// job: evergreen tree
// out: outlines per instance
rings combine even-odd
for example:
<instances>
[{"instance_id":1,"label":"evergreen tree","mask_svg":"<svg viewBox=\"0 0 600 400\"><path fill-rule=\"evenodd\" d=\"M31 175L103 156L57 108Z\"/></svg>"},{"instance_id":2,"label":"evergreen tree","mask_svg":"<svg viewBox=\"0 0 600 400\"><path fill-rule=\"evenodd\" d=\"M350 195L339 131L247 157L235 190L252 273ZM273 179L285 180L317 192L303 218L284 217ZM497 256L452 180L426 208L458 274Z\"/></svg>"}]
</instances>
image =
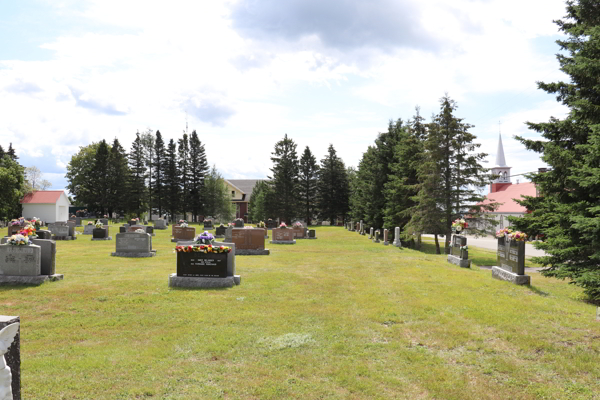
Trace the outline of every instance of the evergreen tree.
<instances>
[{"instance_id":1,"label":"evergreen tree","mask_svg":"<svg viewBox=\"0 0 600 400\"><path fill-rule=\"evenodd\" d=\"M6 152L13 161L17 161L19 157L17 156L15 151L13 147L12 148L12 143L10 143L7 152Z\"/></svg>"},{"instance_id":2,"label":"evergreen tree","mask_svg":"<svg viewBox=\"0 0 600 400\"><path fill-rule=\"evenodd\" d=\"M560 30L566 34L566 39L557 41L563 53L557 55L561 71L570 76L570 82L538 83L539 87L549 93L556 94L558 101L570 108L568 116L562 120L551 118L547 123L528 123L529 128L541 134L544 140L528 140L521 137L517 138L529 149L542 154L542 158L551 168L548 172L529 175L540 193L540 197L530 198L519 202L532 212L521 219L510 219L514 226L530 235L543 234L546 241L536 243L536 247L545 251L547 256L533 259L548 268L542 271L543 275L566 279L582 288L593 301L600 302L600 247L597 242L600 237L600 128L600 83L598 79L600 68L600 9L596 0L567 1L567 16L556 22Z\"/></svg>"},{"instance_id":3,"label":"evergreen tree","mask_svg":"<svg viewBox=\"0 0 600 400\"><path fill-rule=\"evenodd\" d=\"M192 212L193 220L197 222L197 217L203 212L209 215L204 209L204 205L207 200L207 196L204 189L205 177L209 171L204 145L201 142L195 130L191 133L189 145L190 146L189 155L189 168L190 172L189 187L190 199L189 206Z\"/></svg>"},{"instance_id":4,"label":"evergreen tree","mask_svg":"<svg viewBox=\"0 0 600 400\"><path fill-rule=\"evenodd\" d=\"M256 222L265 221L268 219L267 200L269 193L270 187L266 181L258 181L254 187L250 197L249 208L249 216L251 221Z\"/></svg>"},{"instance_id":5,"label":"evergreen tree","mask_svg":"<svg viewBox=\"0 0 600 400\"><path fill-rule=\"evenodd\" d=\"M319 167L318 167L316 159L310 150L311 149L307 146L304 151L299 163L299 198L302 205L307 224L310 224L315 212L317 200L317 188Z\"/></svg>"},{"instance_id":6,"label":"evergreen tree","mask_svg":"<svg viewBox=\"0 0 600 400\"><path fill-rule=\"evenodd\" d=\"M100 204L97 197L95 184L96 174L94 168L97 150L101 143L93 143L87 146L81 146L79 151L72 156L67 166L66 178L68 182L67 189L73 196L76 204L86 205L91 210L99 210Z\"/></svg>"},{"instance_id":7,"label":"evergreen tree","mask_svg":"<svg viewBox=\"0 0 600 400\"><path fill-rule=\"evenodd\" d=\"M181 194L180 203L181 210L184 215L184 219L187 219L186 215L190 208L190 188L191 172L189 164L190 155L189 142L187 133L184 133L182 139L178 139L178 164Z\"/></svg>"},{"instance_id":8,"label":"evergreen tree","mask_svg":"<svg viewBox=\"0 0 600 400\"><path fill-rule=\"evenodd\" d=\"M171 219L173 222L179 210L181 197L180 180L178 165L177 149L174 140L170 139L165 156L164 184L165 202L165 208L170 211Z\"/></svg>"},{"instance_id":9,"label":"evergreen tree","mask_svg":"<svg viewBox=\"0 0 600 400\"><path fill-rule=\"evenodd\" d=\"M88 182L91 186L91 193L93 197L96 209L101 211L104 214L108 212L109 198L109 184L110 184L108 167L110 150L108 145L104 139L99 144L96 151L94 159L93 169L91 174L93 178L92 182Z\"/></svg>"},{"instance_id":10,"label":"evergreen tree","mask_svg":"<svg viewBox=\"0 0 600 400\"><path fill-rule=\"evenodd\" d=\"M154 148L155 138L153 131L150 129L148 129L140 136L143 149L145 156L145 161L147 169L147 201L149 212L149 219L152 219L153 213L153 194L154 190L153 181Z\"/></svg>"},{"instance_id":11,"label":"evergreen tree","mask_svg":"<svg viewBox=\"0 0 600 400\"><path fill-rule=\"evenodd\" d=\"M136 214L138 218L141 218L144 211L145 202L144 201L146 193L145 187L146 177L146 167L144 149L139 132L137 132L135 140L133 141L129 155L129 163L130 173L128 182L129 186L129 203L127 207L129 210Z\"/></svg>"},{"instance_id":12,"label":"evergreen tree","mask_svg":"<svg viewBox=\"0 0 600 400\"><path fill-rule=\"evenodd\" d=\"M117 138L115 138L111 148L107 166L108 176L108 201L107 205L109 214L116 212L121 213L127 210L127 200L130 195L128 191L127 179L130 175L127 160L127 154L121 145Z\"/></svg>"},{"instance_id":13,"label":"evergreen tree","mask_svg":"<svg viewBox=\"0 0 600 400\"><path fill-rule=\"evenodd\" d=\"M153 186L153 197L156 203L156 207L160 218L163 214L163 208L165 204L165 199L164 176L166 159L164 142L162 138L162 134L157 129L154 144L154 158L152 162L153 171L152 174Z\"/></svg>"},{"instance_id":14,"label":"evergreen tree","mask_svg":"<svg viewBox=\"0 0 600 400\"><path fill-rule=\"evenodd\" d=\"M357 221L362 220L367 226L378 227L375 222L375 215L374 204L372 201L375 191L375 178L378 172L376 150L375 146L369 146L360 161L356 173L356 179L354 182L350 198L351 214L352 219Z\"/></svg>"},{"instance_id":15,"label":"evergreen tree","mask_svg":"<svg viewBox=\"0 0 600 400\"><path fill-rule=\"evenodd\" d=\"M300 214L298 207L298 179L299 165L296 150L297 146L292 139L285 134L284 138L276 143L274 149L271 159L273 163L272 171L271 186L278 199L275 211L280 218L289 224L293 218Z\"/></svg>"},{"instance_id":16,"label":"evergreen tree","mask_svg":"<svg viewBox=\"0 0 600 400\"><path fill-rule=\"evenodd\" d=\"M14 160L9 154L5 154L0 160L0 186L3 190L0 190L0 220L6 220L21 217L21 208L20 201L23 197L24 193L24 168Z\"/></svg>"},{"instance_id":17,"label":"evergreen tree","mask_svg":"<svg viewBox=\"0 0 600 400\"><path fill-rule=\"evenodd\" d=\"M6 153L1 145L0 146L0 159L1 161Z\"/></svg>"},{"instance_id":18,"label":"evergreen tree","mask_svg":"<svg viewBox=\"0 0 600 400\"><path fill-rule=\"evenodd\" d=\"M235 205L232 203L230 194L222 176L218 172L215 165L205 177L204 184L204 188L206 196L206 200L204 206L204 211L206 215L210 215L221 221L229 221L234 218L236 209Z\"/></svg>"},{"instance_id":19,"label":"evergreen tree","mask_svg":"<svg viewBox=\"0 0 600 400\"><path fill-rule=\"evenodd\" d=\"M347 173L346 168L342 160L338 157L332 144L330 143L327 156L321 160L318 184L318 208L321 219L329 220L331 225L334 225L338 216L345 216L349 208L349 190Z\"/></svg>"}]
</instances>

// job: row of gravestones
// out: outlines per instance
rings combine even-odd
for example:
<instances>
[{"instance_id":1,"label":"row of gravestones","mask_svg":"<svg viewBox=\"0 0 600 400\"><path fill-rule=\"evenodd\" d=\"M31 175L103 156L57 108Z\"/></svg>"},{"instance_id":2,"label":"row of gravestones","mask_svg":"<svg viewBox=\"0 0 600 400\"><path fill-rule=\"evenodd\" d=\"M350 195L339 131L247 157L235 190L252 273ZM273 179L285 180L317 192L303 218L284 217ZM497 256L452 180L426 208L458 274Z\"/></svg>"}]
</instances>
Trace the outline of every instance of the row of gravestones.
<instances>
[{"instance_id":1,"label":"row of gravestones","mask_svg":"<svg viewBox=\"0 0 600 400\"><path fill-rule=\"evenodd\" d=\"M504 237L497 238L497 266L492 267L492 277L521 285L523 284L530 285L530 276L525 275L525 242L521 241L511 240L509 236L505 234ZM471 262L468 257L467 237L460 235L452 235L450 253L447 258L448 262L464 268L470 268ZM365 236L364 226L363 221L356 223L352 221L346 224L346 228L351 231L355 231ZM370 228L369 239L376 243L380 243L380 231ZM403 246L400 237L400 228L396 226L393 245L399 247ZM384 228L383 235L383 244L388 246L388 230Z\"/></svg>"}]
</instances>

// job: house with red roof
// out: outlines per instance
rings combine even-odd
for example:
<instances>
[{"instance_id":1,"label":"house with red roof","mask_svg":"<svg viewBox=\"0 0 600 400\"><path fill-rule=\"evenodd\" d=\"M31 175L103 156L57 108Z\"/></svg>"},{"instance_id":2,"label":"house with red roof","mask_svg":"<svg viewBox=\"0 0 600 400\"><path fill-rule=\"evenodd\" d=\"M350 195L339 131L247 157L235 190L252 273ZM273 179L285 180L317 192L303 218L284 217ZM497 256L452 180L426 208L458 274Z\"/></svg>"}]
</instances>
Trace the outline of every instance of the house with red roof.
<instances>
[{"instance_id":1,"label":"house with red roof","mask_svg":"<svg viewBox=\"0 0 600 400\"><path fill-rule=\"evenodd\" d=\"M50 191L36 191L26 194L20 203L22 204L22 216L28 219L36 217L47 223L62 222L66 222L69 216L68 214L70 203L64 191L60 190L56 191L48 190Z\"/></svg>"},{"instance_id":2,"label":"house with red roof","mask_svg":"<svg viewBox=\"0 0 600 400\"><path fill-rule=\"evenodd\" d=\"M499 137L495 166L491 168L493 174L499 176L490 186L490 191L483 203L487 203L496 202L500 204L497 210L491 213L499 223L495 229L501 229L509 226L508 217L510 216L521 217L527 212L526 208L518 204L514 199L520 199L524 196L537 197L535 184L531 182L519 183L513 184L510 177L510 167L506 165L501 135Z\"/></svg>"}]
</instances>

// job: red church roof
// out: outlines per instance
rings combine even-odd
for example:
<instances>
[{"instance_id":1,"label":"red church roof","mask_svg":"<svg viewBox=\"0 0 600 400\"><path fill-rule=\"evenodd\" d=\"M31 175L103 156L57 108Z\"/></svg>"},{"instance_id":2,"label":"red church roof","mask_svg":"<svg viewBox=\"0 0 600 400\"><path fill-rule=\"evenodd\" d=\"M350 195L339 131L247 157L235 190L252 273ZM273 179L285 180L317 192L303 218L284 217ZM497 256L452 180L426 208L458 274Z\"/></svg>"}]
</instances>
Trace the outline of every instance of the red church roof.
<instances>
[{"instance_id":1,"label":"red church roof","mask_svg":"<svg viewBox=\"0 0 600 400\"><path fill-rule=\"evenodd\" d=\"M534 183L530 182L525 182L527 183L514 184L502 187L499 192L489 193L483 203L497 202L502 203L495 212L498 213L525 213L527 209L517 203L512 199L521 199L521 196L527 196L536 197L536 188Z\"/></svg>"},{"instance_id":2,"label":"red church roof","mask_svg":"<svg viewBox=\"0 0 600 400\"><path fill-rule=\"evenodd\" d=\"M56 204L61 195L65 191L60 190L58 191L36 191L28 194L24 196L20 203L23 204Z\"/></svg>"}]
</instances>

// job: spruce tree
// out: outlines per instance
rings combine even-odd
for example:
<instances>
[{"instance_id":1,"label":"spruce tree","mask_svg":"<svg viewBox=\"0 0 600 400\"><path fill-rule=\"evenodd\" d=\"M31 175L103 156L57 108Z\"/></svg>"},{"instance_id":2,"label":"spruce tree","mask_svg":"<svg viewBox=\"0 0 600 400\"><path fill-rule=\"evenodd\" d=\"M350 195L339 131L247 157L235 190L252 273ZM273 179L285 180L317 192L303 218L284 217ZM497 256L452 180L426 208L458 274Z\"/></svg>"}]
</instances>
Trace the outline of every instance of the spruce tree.
<instances>
[{"instance_id":1,"label":"spruce tree","mask_svg":"<svg viewBox=\"0 0 600 400\"><path fill-rule=\"evenodd\" d=\"M141 218L144 211L144 200L146 193L145 187L147 166L146 168L144 149L139 131L138 133L137 131L135 140L133 141L129 155L129 167L130 173L128 181L129 191L129 198L128 196L129 203L127 207L129 210L136 214L138 218Z\"/></svg>"},{"instance_id":2,"label":"spruce tree","mask_svg":"<svg viewBox=\"0 0 600 400\"><path fill-rule=\"evenodd\" d=\"M204 209L204 203L208 200L204 188L205 182L205 178L209 171L204 145L201 142L195 130L191 133L189 145L190 146L189 155L189 168L190 172L189 187L190 199L189 206L192 212L193 220L196 221L198 216L203 212L207 212Z\"/></svg>"},{"instance_id":3,"label":"spruce tree","mask_svg":"<svg viewBox=\"0 0 600 400\"><path fill-rule=\"evenodd\" d=\"M19 202L22 198L24 194L24 168L7 154L0 159L0 187L4 190L0 190L0 220L8 220L13 218L17 218L21 216L21 206Z\"/></svg>"},{"instance_id":4,"label":"spruce tree","mask_svg":"<svg viewBox=\"0 0 600 400\"><path fill-rule=\"evenodd\" d=\"M310 224L315 212L317 200L317 188L319 167L318 167L316 159L307 145L299 162L299 198L304 212L306 223Z\"/></svg>"},{"instance_id":5,"label":"spruce tree","mask_svg":"<svg viewBox=\"0 0 600 400\"><path fill-rule=\"evenodd\" d=\"M276 209L277 216L287 223L291 223L292 219L299 215L298 188L298 180L299 166L295 142L285 134L284 138L275 144L271 159L273 163L271 181L271 186L277 200Z\"/></svg>"},{"instance_id":6,"label":"spruce tree","mask_svg":"<svg viewBox=\"0 0 600 400\"><path fill-rule=\"evenodd\" d=\"M184 133L182 138L178 140L178 164L181 194L180 201L180 208L184 215L184 219L186 219L187 211L190 211L190 190L191 170L189 165L190 159L189 161L190 155L189 142L187 133Z\"/></svg>"},{"instance_id":7,"label":"spruce tree","mask_svg":"<svg viewBox=\"0 0 600 400\"><path fill-rule=\"evenodd\" d=\"M6 153L1 145L0 146L0 161L3 158Z\"/></svg>"},{"instance_id":8,"label":"spruce tree","mask_svg":"<svg viewBox=\"0 0 600 400\"><path fill-rule=\"evenodd\" d=\"M173 139L170 139L166 152L165 157L164 183L165 207L170 213L172 221L174 220L179 210L181 197L180 182L179 170L177 161L178 161L176 145Z\"/></svg>"},{"instance_id":9,"label":"spruce tree","mask_svg":"<svg viewBox=\"0 0 600 400\"><path fill-rule=\"evenodd\" d=\"M99 205L96 192L96 180L97 176L94 168L95 164L96 152L101 143L97 142L86 146L81 146L78 152L72 156L67 166L67 172L65 176L68 183L66 187L75 199L75 203L87 205L90 210L99 210Z\"/></svg>"},{"instance_id":10,"label":"spruce tree","mask_svg":"<svg viewBox=\"0 0 600 400\"><path fill-rule=\"evenodd\" d=\"M157 129L154 144L154 157L152 163L153 170L152 175L153 185L153 197L156 203L157 210L160 218L163 214L163 208L165 204L164 174L166 159L164 142L162 138L162 134Z\"/></svg>"},{"instance_id":11,"label":"spruce tree","mask_svg":"<svg viewBox=\"0 0 600 400\"><path fill-rule=\"evenodd\" d=\"M322 159L319 171L318 188L318 204L319 214L322 219L330 221L331 226L335 224L337 217L344 217L348 211L349 207L349 190L347 172L344 163L338 156L332 144L328 146L328 154Z\"/></svg>"},{"instance_id":12,"label":"spruce tree","mask_svg":"<svg viewBox=\"0 0 600 400\"><path fill-rule=\"evenodd\" d=\"M91 174L93 179L89 183L95 209L100 211L104 214L108 213L109 199L109 186L110 182L109 177L109 167L108 169L110 149L108 145L104 139L99 144L95 153L93 169Z\"/></svg>"},{"instance_id":13,"label":"spruce tree","mask_svg":"<svg viewBox=\"0 0 600 400\"><path fill-rule=\"evenodd\" d=\"M13 161L17 161L19 157L17 156L15 151L13 147L12 148L12 143L10 143L7 152L6 152Z\"/></svg>"},{"instance_id":14,"label":"spruce tree","mask_svg":"<svg viewBox=\"0 0 600 400\"><path fill-rule=\"evenodd\" d=\"M145 161L147 169L147 201L149 212L149 219L153 219L153 194L154 190L153 181L153 175L154 147L155 137L153 131L150 129L148 129L140 136L143 149L144 149Z\"/></svg>"},{"instance_id":15,"label":"spruce tree","mask_svg":"<svg viewBox=\"0 0 600 400\"><path fill-rule=\"evenodd\" d=\"M548 256L534 257L534 261L548 268L542 271L543 275L566 279L582 288L593 301L600 302L600 168L600 111L600 83L598 79L600 68L600 9L596 0L567 1L567 15L561 20L555 21L567 39L556 41L563 52L557 55L561 70L571 78L568 82L538 83L539 88L556 95L558 100L570 109L568 116L562 120L551 118L547 123L528 123L529 128L541 134L543 140L529 140L521 137L517 138L529 149L542 154L542 160L551 167L549 171L530 175L538 190L540 197L530 198L519 202L531 212L520 219L510 219L514 226L530 235L543 234L546 241L536 243L536 247L545 251Z\"/></svg>"},{"instance_id":16,"label":"spruce tree","mask_svg":"<svg viewBox=\"0 0 600 400\"><path fill-rule=\"evenodd\" d=\"M107 168L108 174L107 178L108 182L108 201L107 205L109 214L116 212L120 213L127 210L127 200L129 196L127 182L127 178L130 174L127 161L127 154L116 137L111 146Z\"/></svg>"}]
</instances>

